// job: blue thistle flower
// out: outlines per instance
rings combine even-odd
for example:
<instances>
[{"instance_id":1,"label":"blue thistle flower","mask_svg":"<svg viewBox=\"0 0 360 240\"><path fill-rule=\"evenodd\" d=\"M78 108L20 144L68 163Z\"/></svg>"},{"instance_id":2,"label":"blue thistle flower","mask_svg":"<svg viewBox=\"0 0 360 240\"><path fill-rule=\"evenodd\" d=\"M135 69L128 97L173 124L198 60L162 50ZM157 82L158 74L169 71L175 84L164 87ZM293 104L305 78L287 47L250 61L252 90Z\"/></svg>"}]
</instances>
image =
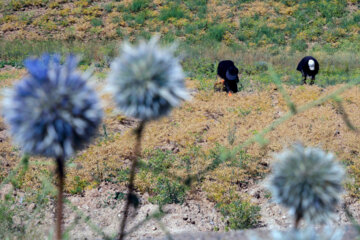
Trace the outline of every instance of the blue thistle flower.
<instances>
[{"instance_id":1,"label":"blue thistle flower","mask_svg":"<svg viewBox=\"0 0 360 240\"><path fill-rule=\"evenodd\" d=\"M294 230L286 232L276 231L272 231L272 236L271 240L290 240L288 239L295 240L340 240L342 239L344 234L342 230L341 229L333 228L332 228L328 226L324 229L322 229L317 231L312 227L306 227L305 229L301 230Z\"/></svg>"},{"instance_id":2,"label":"blue thistle flower","mask_svg":"<svg viewBox=\"0 0 360 240\"><path fill-rule=\"evenodd\" d=\"M100 107L98 99L94 91L86 85L87 78L76 72L78 61L76 57L72 55L68 56L64 64L60 64L60 56L44 54L41 58L35 59L28 59L24 62L29 74L16 84L13 89L9 89L3 101L3 115L5 120L10 127L10 130L15 142L22 147L23 151L30 154L66 159L88 142L95 133L102 119L102 111Z\"/></svg>"},{"instance_id":3,"label":"blue thistle flower","mask_svg":"<svg viewBox=\"0 0 360 240\"><path fill-rule=\"evenodd\" d=\"M178 58L173 56L174 48L161 48L158 43L158 37L154 37L148 42L143 41L137 46L133 46L128 43L124 43L122 47L122 54L111 63L111 71L108 78L109 88L113 93L115 101L118 107L125 115L143 120L148 120L155 119L168 114L172 108L180 104L180 101L188 99L188 94L184 84L184 74Z\"/></svg>"},{"instance_id":4,"label":"blue thistle flower","mask_svg":"<svg viewBox=\"0 0 360 240\"><path fill-rule=\"evenodd\" d=\"M314 222L324 222L329 219L330 214L334 212L336 206L340 199L340 194L342 190L342 182L344 179L345 172L342 166L335 160L335 156L331 153L327 153L320 149L311 147L305 148L300 144L295 144L291 150L286 150L276 156L279 161L274 164L273 168L273 172L270 178L270 189L275 202L282 204L290 209L290 213L295 215L296 219L295 227L299 220L303 219Z\"/></svg>"},{"instance_id":5,"label":"blue thistle flower","mask_svg":"<svg viewBox=\"0 0 360 240\"><path fill-rule=\"evenodd\" d=\"M276 230L271 230L266 238L270 240L339 240L343 239L344 233L343 229L336 228L332 226L325 226L324 228L316 230L313 226L308 226L303 229L299 230L282 231ZM259 236L258 231L248 231L246 235L246 239L253 240L260 240L264 239L264 235Z\"/></svg>"}]
</instances>

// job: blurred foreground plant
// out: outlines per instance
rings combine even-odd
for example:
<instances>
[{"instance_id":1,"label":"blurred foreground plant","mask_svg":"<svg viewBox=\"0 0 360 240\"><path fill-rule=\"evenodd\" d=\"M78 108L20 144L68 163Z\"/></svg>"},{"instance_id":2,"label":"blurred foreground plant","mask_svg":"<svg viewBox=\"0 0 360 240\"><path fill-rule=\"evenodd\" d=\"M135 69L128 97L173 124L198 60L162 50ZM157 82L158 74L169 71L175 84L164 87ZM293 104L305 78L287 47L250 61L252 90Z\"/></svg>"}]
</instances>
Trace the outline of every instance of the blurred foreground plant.
<instances>
[{"instance_id":1,"label":"blurred foreground plant","mask_svg":"<svg viewBox=\"0 0 360 240\"><path fill-rule=\"evenodd\" d=\"M121 56L115 59L111 65L111 71L108 77L109 89L113 94L117 106L126 116L138 118L141 122L135 131L136 135L136 143L134 152L134 156L130 172L127 200L125 204L124 215L120 226L119 239L123 239L125 235L125 230L130 204L138 201L134 193L134 185L135 173L138 159L141 153L141 140L144 127L147 121L156 119L168 114L172 108L177 106L189 97L184 82L184 74L178 58L174 57L174 47L170 48L163 48L158 45L159 37L154 37L148 42L142 41L137 46L133 46L128 43L123 44L120 52Z\"/></svg>"},{"instance_id":2,"label":"blurred foreground plant","mask_svg":"<svg viewBox=\"0 0 360 240\"><path fill-rule=\"evenodd\" d=\"M44 54L41 58L35 59L26 59L25 64L29 74L19 82L15 84L14 88L7 90L3 104L3 115L6 122L10 127L11 133L16 144L20 146L24 152L29 154L55 158L57 166L58 182L58 198L56 214L56 238L61 240L62 234L62 225L63 192L65 173L65 161L86 144L96 132L102 118L102 111L98 102L98 99L94 91L86 85L87 76L81 74L75 71L79 60L73 55L68 56L64 64L60 64L60 56Z\"/></svg>"},{"instance_id":3,"label":"blurred foreground plant","mask_svg":"<svg viewBox=\"0 0 360 240\"><path fill-rule=\"evenodd\" d=\"M341 165L337 163L333 154L324 152L323 150L309 147L305 148L300 144L295 144L290 148L275 156L278 160L273 167L273 172L270 178L270 189L275 202L279 203L290 209L290 213L295 216L295 227L297 230L300 219L304 219L310 222L326 222L329 218L330 214L334 212L337 205L340 199L340 194L342 190L342 182L346 173Z\"/></svg>"},{"instance_id":4,"label":"blurred foreground plant","mask_svg":"<svg viewBox=\"0 0 360 240\"><path fill-rule=\"evenodd\" d=\"M267 239L272 240L342 240L344 233L342 230L328 226L321 229L316 230L313 226L308 226L302 230L294 229L290 231L285 231L271 230ZM257 233L253 232L248 232L246 236L247 236L249 240L259 240L264 239L262 235L260 238Z\"/></svg>"}]
</instances>

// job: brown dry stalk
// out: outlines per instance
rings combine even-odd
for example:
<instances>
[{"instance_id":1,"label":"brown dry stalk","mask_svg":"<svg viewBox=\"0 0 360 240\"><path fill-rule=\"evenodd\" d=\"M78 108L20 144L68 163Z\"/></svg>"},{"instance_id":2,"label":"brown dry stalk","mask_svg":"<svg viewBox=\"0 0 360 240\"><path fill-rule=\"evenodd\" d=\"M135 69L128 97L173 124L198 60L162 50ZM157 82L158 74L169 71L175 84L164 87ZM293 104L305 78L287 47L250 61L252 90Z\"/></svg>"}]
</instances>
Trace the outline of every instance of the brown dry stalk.
<instances>
[{"instance_id":1,"label":"brown dry stalk","mask_svg":"<svg viewBox=\"0 0 360 240\"><path fill-rule=\"evenodd\" d=\"M351 130L358 133L359 131L352 123L341 101L337 100L335 100L335 102L337 106L337 108L342 117L343 120L347 127Z\"/></svg>"},{"instance_id":2,"label":"brown dry stalk","mask_svg":"<svg viewBox=\"0 0 360 240\"><path fill-rule=\"evenodd\" d=\"M144 127L145 123L145 121L141 121L137 129L135 130L136 134L136 140L134 153L134 157L132 163L130 174L130 178L129 181L127 198L124 209L124 214L120 227L119 240L123 240L125 236L125 230L128 213L131 202L133 199L134 184L136 169L137 164L138 160L141 154L141 140Z\"/></svg>"},{"instance_id":3,"label":"brown dry stalk","mask_svg":"<svg viewBox=\"0 0 360 240\"><path fill-rule=\"evenodd\" d=\"M64 182L65 174L64 163L64 159L60 157L56 159L57 166L58 184L58 193L56 211L56 238L57 240L61 240L62 238L62 229L63 209L63 196Z\"/></svg>"}]
</instances>

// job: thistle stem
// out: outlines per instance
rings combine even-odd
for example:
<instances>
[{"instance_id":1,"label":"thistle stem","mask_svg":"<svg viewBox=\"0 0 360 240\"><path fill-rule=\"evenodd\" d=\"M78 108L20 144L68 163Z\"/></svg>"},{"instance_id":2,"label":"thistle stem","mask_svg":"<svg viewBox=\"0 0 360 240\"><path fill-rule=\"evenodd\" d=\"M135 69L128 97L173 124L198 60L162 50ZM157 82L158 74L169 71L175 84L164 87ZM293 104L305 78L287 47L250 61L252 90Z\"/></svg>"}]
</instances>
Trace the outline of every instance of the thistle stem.
<instances>
[{"instance_id":1,"label":"thistle stem","mask_svg":"<svg viewBox=\"0 0 360 240\"><path fill-rule=\"evenodd\" d=\"M141 141L143 130L145 125L145 121L141 121L138 127L135 131L136 135L136 140L134 152L134 156L131 167L130 173L130 177L129 181L127 198L124 209L124 213L120 228L119 240L123 240L125 236L125 229L130 205L134 189L134 184L136 169L137 163L141 153Z\"/></svg>"},{"instance_id":2,"label":"thistle stem","mask_svg":"<svg viewBox=\"0 0 360 240\"><path fill-rule=\"evenodd\" d=\"M57 166L58 184L58 193L56 209L56 238L57 240L61 240L62 238L62 229L63 209L63 194L64 182L65 174L64 163L64 159L60 157L56 159Z\"/></svg>"},{"instance_id":3,"label":"thistle stem","mask_svg":"<svg viewBox=\"0 0 360 240\"><path fill-rule=\"evenodd\" d=\"M301 218L301 216L297 214L296 214L294 227L296 231L297 230L299 229L299 225Z\"/></svg>"}]
</instances>

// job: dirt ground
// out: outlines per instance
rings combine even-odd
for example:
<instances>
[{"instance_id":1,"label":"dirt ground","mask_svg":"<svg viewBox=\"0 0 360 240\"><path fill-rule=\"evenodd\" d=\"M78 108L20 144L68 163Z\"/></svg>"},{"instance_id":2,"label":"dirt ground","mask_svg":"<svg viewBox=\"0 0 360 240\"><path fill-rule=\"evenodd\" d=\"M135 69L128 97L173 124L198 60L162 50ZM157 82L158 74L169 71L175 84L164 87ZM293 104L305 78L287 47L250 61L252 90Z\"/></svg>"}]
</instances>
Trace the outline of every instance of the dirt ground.
<instances>
[{"instance_id":1,"label":"dirt ground","mask_svg":"<svg viewBox=\"0 0 360 240\"><path fill-rule=\"evenodd\" d=\"M181 205L177 204L169 204L163 207L163 210L166 214L159 220L151 220L145 223L140 224L147 217L158 211L158 206L153 204L148 201L148 195L146 194L140 197L140 206L137 211L131 210L127 229L131 231L127 239L150 239L166 237L166 233L171 234L224 231L224 222L222 216L214 207L214 203L207 200L205 196L199 196L195 199L187 199L185 203ZM80 211L73 211L69 204L65 206L64 217L64 223L65 229L70 229L69 234L70 239L103 239L104 237L95 228L89 227L93 224L102 230L107 236L114 237L118 230L124 204L124 200L117 200L116 197L119 193L127 191L126 189L115 184L107 183L102 183L98 188L87 191L82 195L66 195L66 199L70 201L72 206L76 206ZM287 210L274 203L270 199L265 196L264 181L251 187L245 191L252 196L253 201L257 203L261 206L261 220L257 229L261 231L271 230L285 230L293 227L293 221ZM24 222L16 215L13 220L19 224L24 224L28 227L27 231L31 237L34 235L34 229L36 229L35 236L39 234L43 240L47 236L51 236L54 228L54 223L55 209L54 200L51 200L49 204L40 213L34 214L30 221ZM350 223L342 207L338 207L336 214L334 214L331 225L344 227L349 226ZM347 205L357 221L360 221L360 203L345 196L342 203ZM16 190L12 195L30 212L35 212L37 206L33 204L21 203L25 193ZM11 185L5 185L1 191L0 196L12 189ZM85 223L86 219L90 219L91 222Z\"/></svg>"}]
</instances>

